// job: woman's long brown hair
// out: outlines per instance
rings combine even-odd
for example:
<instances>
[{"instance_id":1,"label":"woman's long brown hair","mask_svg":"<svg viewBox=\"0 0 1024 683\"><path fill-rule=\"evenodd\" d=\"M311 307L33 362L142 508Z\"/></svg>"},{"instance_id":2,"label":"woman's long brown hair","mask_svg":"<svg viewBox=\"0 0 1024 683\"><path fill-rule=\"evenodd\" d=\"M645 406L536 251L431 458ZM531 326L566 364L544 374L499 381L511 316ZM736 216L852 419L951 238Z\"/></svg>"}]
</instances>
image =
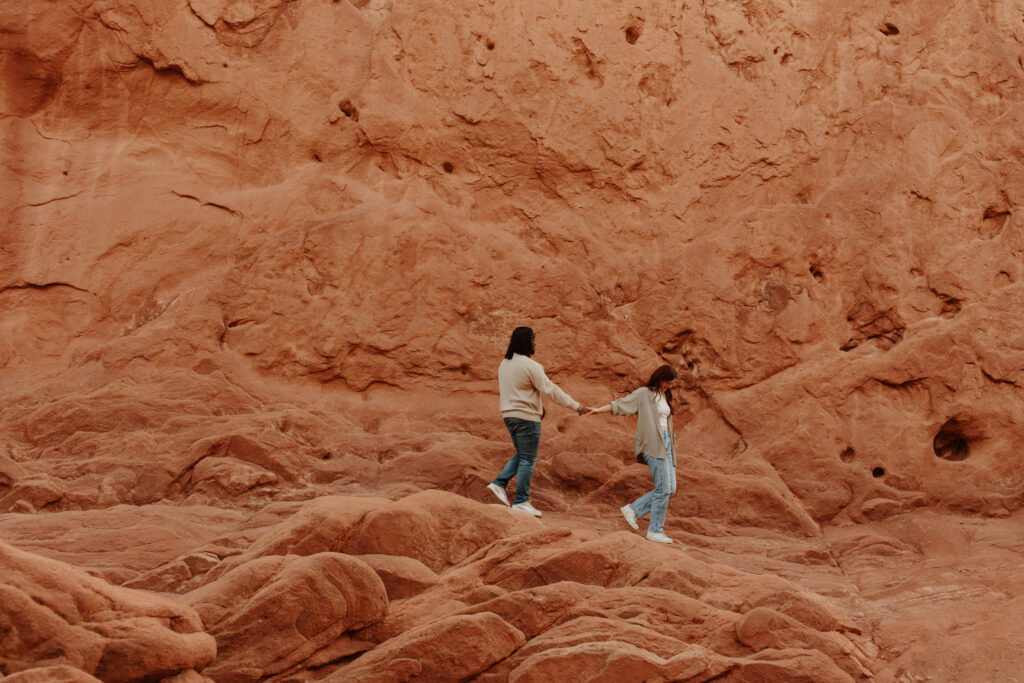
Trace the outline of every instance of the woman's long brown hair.
<instances>
[{"instance_id":1,"label":"woman's long brown hair","mask_svg":"<svg viewBox=\"0 0 1024 683\"><path fill-rule=\"evenodd\" d=\"M652 391L656 392L659 391L660 383L674 380L678 377L676 371L669 365L662 365L655 370L650 377L645 386ZM669 407L670 413L674 413L671 390L667 389L664 393Z\"/></svg>"}]
</instances>

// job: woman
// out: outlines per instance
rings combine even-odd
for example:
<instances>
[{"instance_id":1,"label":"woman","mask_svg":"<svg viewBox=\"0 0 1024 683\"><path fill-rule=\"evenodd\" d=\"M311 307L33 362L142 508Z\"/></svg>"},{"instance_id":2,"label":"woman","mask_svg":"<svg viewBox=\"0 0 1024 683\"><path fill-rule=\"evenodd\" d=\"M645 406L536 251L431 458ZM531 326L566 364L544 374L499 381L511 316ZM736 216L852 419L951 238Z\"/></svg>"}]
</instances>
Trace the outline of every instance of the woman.
<instances>
[{"instance_id":1,"label":"woman","mask_svg":"<svg viewBox=\"0 0 1024 683\"><path fill-rule=\"evenodd\" d=\"M541 419L544 413L542 397L546 396L561 405L576 410L581 416L586 409L548 379L542 366L531 358L534 352L534 333L530 327L517 327L512 334L509 345L498 371L500 406L504 422L511 436L516 453L487 488L503 503L509 505L505 489L511 479L516 478L516 492L512 508L540 517L542 513L530 504L530 484L538 450L541 432Z\"/></svg>"},{"instance_id":2,"label":"woman","mask_svg":"<svg viewBox=\"0 0 1024 683\"><path fill-rule=\"evenodd\" d=\"M669 544L673 542L663 531L669 498L676 492L676 482L674 456L673 405L671 386L677 375L670 365L662 365L654 371L647 383L627 396L590 411L589 414L610 412L614 415L637 415L637 425L634 440L634 449L638 462L647 464L651 471L655 489L620 509L627 523L635 530L639 530L637 519L649 514L650 520L646 538L651 541Z\"/></svg>"}]
</instances>

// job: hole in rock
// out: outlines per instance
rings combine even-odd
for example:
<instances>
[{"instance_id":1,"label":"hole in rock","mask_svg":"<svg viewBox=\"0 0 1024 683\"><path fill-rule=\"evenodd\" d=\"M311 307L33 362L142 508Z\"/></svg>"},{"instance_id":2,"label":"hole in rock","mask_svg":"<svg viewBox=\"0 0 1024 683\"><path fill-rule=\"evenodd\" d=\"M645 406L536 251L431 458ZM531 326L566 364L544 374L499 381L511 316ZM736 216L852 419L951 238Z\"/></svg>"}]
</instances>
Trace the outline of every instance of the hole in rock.
<instances>
[{"instance_id":1,"label":"hole in rock","mask_svg":"<svg viewBox=\"0 0 1024 683\"><path fill-rule=\"evenodd\" d=\"M785 53L781 58L779 63L783 65L787 64L792 58L794 56L790 53Z\"/></svg>"},{"instance_id":2,"label":"hole in rock","mask_svg":"<svg viewBox=\"0 0 1024 683\"><path fill-rule=\"evenodd\" d=\"M631 25L625 29L625 35L626 41L630 44L635 44L639 40L642 30L640 26L635 25Z\"/></svg>"},{"instance_id":3,"label":"hole in rock","mask_svg":"<svg viewBox=\"0 0 1024 683\"><path fill-rule=\"evenodd\" d=\"M1006 271L1000 271L997 276L997 280L1000 284L1013 283L1014 279L1011 274Z\"/></svg>"},{"instance_id":4,"label":"hole in rock","mask_svg":"<svg viewBox=\"0 0 1024 683\"><path fill-rule=\"evenodd\" d=\"M68 171L66 170L62 172L62 175L66 176L68 175Z\"/></svg>"},{"instance_id":5,"label":"hole in rock","mask_svg":"<svg viewBox=\"0 0 1024 683\"><path fill-rule=\"evenodd\" d=\"M322 159L318 152L314 151L312 154L312 158L318 163L322 163Z\"/></svg>"},{"instance_id":6,"label":"hole in rock","mask_svg":"<svg viewBox=\"0 0 1024 683\"><path fill-rule=\"evenodd\" d=\"M351 118L355 121L359 121L358 111L351 101L347 99L340 101L338 105L340 110L346 117Z\"/></svg>"},{"instance_id":7,"label":"hole in rock","mask_svg":"<svg viewBox=\"0 0 1024 683\"><path fill-rule=\"evenodd\" d=\"M452 173L454 169L453 165L449 162L447 161L442 164L442 167L445 173Z\"/></svg>"},{"instance_id":8,"label":"hole in rock","mask_svg":"<svg viewBox=\"0 0 1024 683\"><path fill-rule=\"evenodd\" d=\"M872 476L875 478L880 478L886 475L886 470L882 467L874 467L872 470Z\"/></svg>"},{"instance_id":9,"label":"hole in rock","mask_svg":"<svg viewBox=\"0 0 1024 683\"><path fill-rule=\"evenodd\" d=\"M972 442L977 440L979 435L976 428L960 419L952 418L942 425L933 440L933 449L937 457L951 461L964 461L970 456L970 447Z\"/></svg>"},{"instance_id":10,"label":"hole in rock","mask_svg":"<svg viewBox=\"0 0 1024 683\"><path fill-rule=\"evenodd\" d=\"M814 280L820 282L824 280L824 274L821 270L814 266L811 266L809 271Z\"/></svg>"},{"instance_id":11,"label":"hole in rock","mask_svg":"<svg viewBox=\"0 0 1024 683\"><path fill-rule=\"evenodd\" d=\"M840 455L840 459L844 462L848 463L853 461L855 457L855 451L852 447L848 447L844 449Z\"/></svg>"},{"instance_id":12,"label":"hole in rock","mask_svg":"<svg viewBox=\"0 0 1024 683\"><path fill-rule=\"evenodd\" d=\"M893 23L885 22L878 30L885 35L889 36L898 35L900 32L898 28Z\"/></svg>"},{"instance_id":13,"label":"hole in rock","mask_svg":"<svg viewBox=\"0 0 1024 683\"><path fill-rule=\"evenodd\" d=\"M323 460L330 460L332 457L332 453L329 451L325 451L320 454L320 458Z\"/></svg>"},{"instance_id":14,"label":"hole in rock","mask_svg":"<svg viewBox=\"0 0 1024 683\"><path fill-rule=\"evenodd\" d=\"M989 206L983 211L981 232L983 236L991 237L1001 232L1010 214L1010 211L993 206Z\"/></svg>"},{"instance_id":15,"label":"hole in rock","mask_svg":"<svg viewBox=\"0 0 1024 683\"><path fill-rule=\"evenodd\" d=\"M486 48L489 50L494 50L495 48L495 42L490 40L486 42Z\"/></svg>"},{"instance_id":16,"label":"hole in rock","mask_svg":"<svg viewBox=\"0 0 1024 683\"><path fill-rule=\"evenodd\" d=\"M1001 210L995 207L991 206L985 209L983 213L983 220L988 220L996 218L1003 218L1009 215L1011 213L1005 210Z\"/></svg>"},{"instance_id":17,"label":"hole in rock","mask_svg":"<svg viewBox=\"0 0 1024 683\"><path fill-rule=\"evenodd\" d=\"M942 317L948 319L955 317L962 310L961 301L954 297L946 296L942 296L942 307L939 314Z\"/></svg>"}]
</instances>

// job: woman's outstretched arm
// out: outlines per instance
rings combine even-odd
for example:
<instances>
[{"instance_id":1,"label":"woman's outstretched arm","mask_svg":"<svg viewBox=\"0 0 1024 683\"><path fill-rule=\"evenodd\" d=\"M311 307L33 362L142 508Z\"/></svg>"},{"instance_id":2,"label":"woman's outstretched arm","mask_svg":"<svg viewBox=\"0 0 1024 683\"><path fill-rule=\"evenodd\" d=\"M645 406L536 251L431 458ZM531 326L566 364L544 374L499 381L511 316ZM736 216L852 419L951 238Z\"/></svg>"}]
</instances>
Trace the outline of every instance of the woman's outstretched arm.
<instances>
[{"instance_id":1,"label":"woman's outstretched arm","mask_svg":"<svg viewBox=\"0 0 1024 683\"><path fill-rule=\"evenodd\" d=\"M605 404L598 408L591 408L586 414L596 414L610 412L614 415L634 415L638 412L642 398L649 390L645 387L641 387L628 395Z\"/></svg>"}]
</instances>

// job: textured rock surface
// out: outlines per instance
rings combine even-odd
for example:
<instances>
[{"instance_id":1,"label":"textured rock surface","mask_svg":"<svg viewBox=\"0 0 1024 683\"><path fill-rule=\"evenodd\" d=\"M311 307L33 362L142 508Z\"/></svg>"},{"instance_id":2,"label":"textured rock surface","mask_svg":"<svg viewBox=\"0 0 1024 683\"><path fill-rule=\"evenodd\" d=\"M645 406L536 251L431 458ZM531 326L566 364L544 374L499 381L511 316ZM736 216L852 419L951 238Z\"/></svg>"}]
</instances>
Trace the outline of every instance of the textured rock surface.
<instances>
[{"instance_id":1,"label":"textured rock surface","mask_svg":"<svg viewBox=\"0 0 1024 683\"><path fill-rule=\"evenodd\" d=\"M219 579L190 593L189 601L197 610L205 626L218 640L218 661L203 672L216 680L233 681L253 681L288 670L338 640L341 634L370 625L380 620L387 611L388 599L384 584L369 566L355 558L333 553L321 553L305 558L290 556L257 559L235 569Z\"/></svg>"},{"instance_id":2,"label":"textured rock surface","mask_svg":"<svg viewBox=\"0 0 1024 683\"><path fill-rule=\"evenodd\" d=\"M0 544L0 562L5 578L0 618L4 626L0 648L0 664L6 673L14 673L50 665L55 668L52 680L71 677L66 668L70 667L105 681L128 681L169 677L188 670L201 669L214 660L216 648L212 637L203 631L203 624L194 610L160 596L113 586L68 565L24 552L6 544Z\"/></svg>"},{"instance_id":3,"label":"textured rock surface","mask_svg":"<svg viewBox=\"0 0 1024 683\"><path fill-rule=\"evenodd\" d=\"M208 678L550 680L572 674L581 680L992 680L1024 677L1022 521L1024 514L1024 348L1015 314L1024 304L1024 4L1019 0L796 3L777 0L613 3L344 0L34 0L0 6L0 528L7 581L0 672L17 680L204 680ZM648 487L650 474L630 454L631 423L549 408L533 493L541 521L490 504L485 485L511 453L495 398L495 367L512 328L525 323L538 330L538 358L558 383L589 405L629 391L661 361L693 369L677 419L679 493L672 501L667 532L687 548L661 548L627 532L615 509Z\"/></svg>"}]
</instances>

